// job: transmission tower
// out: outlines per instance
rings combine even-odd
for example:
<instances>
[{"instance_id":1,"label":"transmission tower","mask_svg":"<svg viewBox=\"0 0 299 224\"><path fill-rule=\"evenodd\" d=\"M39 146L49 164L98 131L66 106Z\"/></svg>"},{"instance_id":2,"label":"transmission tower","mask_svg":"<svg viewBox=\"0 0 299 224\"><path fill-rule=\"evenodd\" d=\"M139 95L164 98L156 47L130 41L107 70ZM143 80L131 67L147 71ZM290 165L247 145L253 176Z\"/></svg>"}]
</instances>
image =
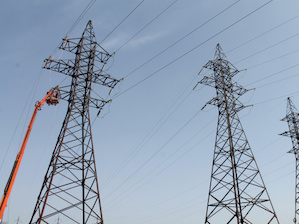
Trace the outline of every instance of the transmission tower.
<instances>
[{"instance_id":1,"label":"transmission tower","mask_svg":"<svg viewBox=\"0 0 299 224\"><path fill-rule=\"evenodd\" d=\"M297 223L297 218L299 215L299 163L299 115L295 106L289 97L287 100L287 108L286 117L283 118L282 121L286 121L288 123L289 131L286 131L280 135L292 137L291 138L293 148L287 153L293 153L295 156L296 162L295 179L296 177L295 184L295 215L293 221L295 223Z\"/></svg>"},{"instance_id":2,"label":"transmission tower","mask_svg":"<svg viewBox=\"0 0 299 224\"><path fill-rule=\"evenodd\" d=\"M226 223L251 224L279 223L275 212L249 144L242 126L241 125L237 112L244 108L244 105L239 101L239 97L248 91L241 86L232 81L232 77L236 75L239 71L227 60L219 44L216 48L215 58L202 67L212 70L213 74L204 77L199 83L214 87L217 95L207 103L218 107L218 120L215 146L206 213L205 223L212 224Z\"/></svg>"},{"instance_id":3,"label":"transmission tower","mask_svg":"<svg viewBox=\"0 0 299 224\"><path fill-rule=\"evenodd\" d=\"M67 112L52 155L31 219L29 223L56 223L57 218L62 216L66 223L83 223L81 224L94 223L97 219L102 224L103 222L94 151L91 128L90 113L90 107L98 108L99 112L108 101L102 99L94 98L91 95L93 84L98 84L112 89L120 81L103 72L103 69L111 55L106 52L96 41L92 23L90 20L80 38L65 38L59 48L69 53L66 54L74 55L74 59L56 60L51 58L46 59L44 68L67 75L71 78L71 85L60 88L61 98L67 100L68 104Z\"/></svg>"}]
</instances>

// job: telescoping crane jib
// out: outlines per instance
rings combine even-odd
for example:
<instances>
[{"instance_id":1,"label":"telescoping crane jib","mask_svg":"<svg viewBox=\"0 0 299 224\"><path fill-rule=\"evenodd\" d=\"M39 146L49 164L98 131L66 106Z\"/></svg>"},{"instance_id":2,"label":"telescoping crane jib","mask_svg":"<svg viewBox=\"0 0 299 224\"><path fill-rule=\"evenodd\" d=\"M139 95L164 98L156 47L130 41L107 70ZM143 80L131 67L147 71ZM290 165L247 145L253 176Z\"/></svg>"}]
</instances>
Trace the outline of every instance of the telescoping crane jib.
<instances>
[{"instance_id":1,"label":"telescoping crane jib","mask_svg":"<svg viewBox=\"0 0 299 224\"><path fill-rule=\"evenodd\" d=\"M35 104L35 108L29 124L24 138L21 147L13 165L12 169L5 188L4 191L0 204L0 223L1 223L5 208L6 208L9 197L19 168L24 152L30 133L36 116L38 110L41 110L41 106L45 104L46 103L49 105L55 105L59 103L59 86L56 87L51 89L43 99Z\"/></svg>"}]
</instances>

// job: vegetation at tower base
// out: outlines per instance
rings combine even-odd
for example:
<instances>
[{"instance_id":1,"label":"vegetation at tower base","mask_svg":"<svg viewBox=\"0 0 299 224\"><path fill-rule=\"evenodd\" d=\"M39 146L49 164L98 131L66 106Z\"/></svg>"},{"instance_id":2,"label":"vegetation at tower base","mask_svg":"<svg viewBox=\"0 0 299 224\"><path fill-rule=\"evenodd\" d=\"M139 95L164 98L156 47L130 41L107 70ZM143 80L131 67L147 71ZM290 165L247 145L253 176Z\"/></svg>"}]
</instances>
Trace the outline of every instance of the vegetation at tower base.
<instances>
[{"instance_id":1,"label":"vegetation at tower base","mask_svg":"<svg viewBox=\"0 0 299 224\"><path fill-rule=\"evenodd\" d=\"M103 223L102 211L101 206L95 159L90 118L90 107L96 108L100 111L108 101L91 97L91 94L94 83L106 87L110 90L120 81L104 73L103 69L108 60L111 56L96 42L95 36L91 21L89 21L81 37L79 38L65 38L59 48L74 55L75 59L61 59L55 60L51 58L46 60L44 68L64 74L71 78L71 84L60 88L61 98L67 100L68 104L67 112L52 155L51 160L49 165L31 218L30 223L53 223L60 217L67 223L91 223Z\"/></svg>"},{"instance_id":2,"label":"vegetation at tower base","mask_svg":"<svg viewBox=\"0 0 299 224\"><path fill-rule=\"evenodd\" d=\"M286 117L283 118L282 121L286 121L288 123L289 131L287 131L279 135L281 135L286 136L291 138L292 144L292 149L287 153L293 153L295 156L296 161L295 178L295 212L293 222L296 223L299 217L299 178L298 174L299 168L299 129L298 131L299 125L299 115L297 109L289 97L287 100L287 106Z\"/></svg>"},{"instance_id":3,"label":"vegetation at tower base","mask_svg":"<svg viewBox=\"0 0 299 224\"><path fill-rule=\"evenodd\" d=\"M230 223L244 224L251 223L259 223L263 224L268 223L279 223L268 193L257 165L253 154L238 116L237 112L244 108L244 105L239 101L239 97L248 91L231 79L239 72L226 58L219 44L216 48L215 58L203 66L203 68L212 70L213 74L209 76L205 76L199 83L216 88L216 96L207 103L217 106L219 114L218 117L216 139L207 205L205 223L209 224Z\"/></svg>"}]
</instances>

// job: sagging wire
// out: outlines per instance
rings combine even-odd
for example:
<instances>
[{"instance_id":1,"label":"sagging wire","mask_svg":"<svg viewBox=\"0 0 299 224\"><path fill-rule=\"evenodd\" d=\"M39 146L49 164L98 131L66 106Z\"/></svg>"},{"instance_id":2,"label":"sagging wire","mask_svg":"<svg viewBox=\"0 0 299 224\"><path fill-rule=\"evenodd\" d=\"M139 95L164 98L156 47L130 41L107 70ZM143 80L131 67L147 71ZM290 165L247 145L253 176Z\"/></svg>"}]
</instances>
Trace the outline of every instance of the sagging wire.
<instances>
[{"instance_id":1,"label":"sagging wire","mask_svg":"<svg viewBox=\"0 0 299 224\"><path fill-rule=\"evenodd\" d=\"M109 96L110 94L113 100L121 91L121 87L123 84L124 78L122 78L119 80L119 84L117 85L117 89L118 89L115 94L111 95L112 91L116 88L114 88L109 91Z\"/></svg>"},{"instance_id":2,"label":"sagging wire","mask_svg":"<svg viewBox=\"0 0 299 224\"><path fill-rule=\"evenodd\" d=\"M102 71L106 72L111 69L112 66L113 68L114 62L114 57L116 53L117 52L113 52L110 56L111 59L112 57L112 62L110 66L108 66L110 67L104 70ZM105 66L104 64L103 69L104 69L104 65Z\"/></svg>"},{"instance_id":3,"label":"sagging wire","mask_svg":"<svg viewBox=\"0 0 299 224\"><path fill-rule=\"evenodd\" d=\"M239 76L239 78L236 80L238 83L240 80L243 79L246 75L247 74L247 71L248 69L242 69L242 70L239 70L239 72L243 72L243 75ZM244 72L243 71L244 71Z\"/></svg>"},{"instance_id":4,"label":"sagging wire","mask_svg":"<svg viewBox=\"0 0 299 224\"><path fill-rule=\"evenodd\" d=\"M109 100L105 103L108 104L108 110L104 115L100 117L99 115L100 115L101 110L99 111L96 118L98 118L102 119L107 116L110 112L110 108L112 100Z\"/></svg>"}]
</instances>

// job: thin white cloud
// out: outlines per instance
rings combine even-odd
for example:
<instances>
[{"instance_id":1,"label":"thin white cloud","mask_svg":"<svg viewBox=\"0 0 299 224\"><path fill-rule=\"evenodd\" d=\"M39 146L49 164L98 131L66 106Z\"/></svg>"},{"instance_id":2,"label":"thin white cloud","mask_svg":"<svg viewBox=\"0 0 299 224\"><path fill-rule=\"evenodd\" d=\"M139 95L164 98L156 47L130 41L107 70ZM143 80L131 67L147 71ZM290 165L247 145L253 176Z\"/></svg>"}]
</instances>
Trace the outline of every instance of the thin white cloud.
<instances>
[{"instance_id":1,"label":"thin white cloud","mask_svg":"<svg viewBox=\"0 0 299 224\"><path fill-rule=\"evenodd\" d=\"M114 49L114 50L116 49L125 42L129 38L128 35L122 34L121 34L116 37L112 39L110 39L104 42L101 45L103 48L109 51L110 49Z\"/></svg>"},{"instance_id":2,"label":"thin white cloud","mask_svg":"<svg viewBox=\"0 0 299 224\"><path fill-rule=\"evenodd\" d=\"M124 47L127 48L136 48L152 42L168 34L168 32L164 31L163 32L152 34L146 35L139 38L135 38L128 42ZM109 51L109 49L116 49L118 48L128 40L131 37L126 34L123 33L114 38L107 41L102 44L103 48Z\"/></svg>"},{"instance_id":3,"label":"thin white cloud","mask_svg":"<svg viewBox=\"0 0 299 224\"><path fill-rule=\"evenodd\" d=\"M152 34L141 37L140 38L131 40L127 45L127 47L135 48L154 41L168 34L168 32L163 31L163 32Z\"/></svg>"}]
</instances>

